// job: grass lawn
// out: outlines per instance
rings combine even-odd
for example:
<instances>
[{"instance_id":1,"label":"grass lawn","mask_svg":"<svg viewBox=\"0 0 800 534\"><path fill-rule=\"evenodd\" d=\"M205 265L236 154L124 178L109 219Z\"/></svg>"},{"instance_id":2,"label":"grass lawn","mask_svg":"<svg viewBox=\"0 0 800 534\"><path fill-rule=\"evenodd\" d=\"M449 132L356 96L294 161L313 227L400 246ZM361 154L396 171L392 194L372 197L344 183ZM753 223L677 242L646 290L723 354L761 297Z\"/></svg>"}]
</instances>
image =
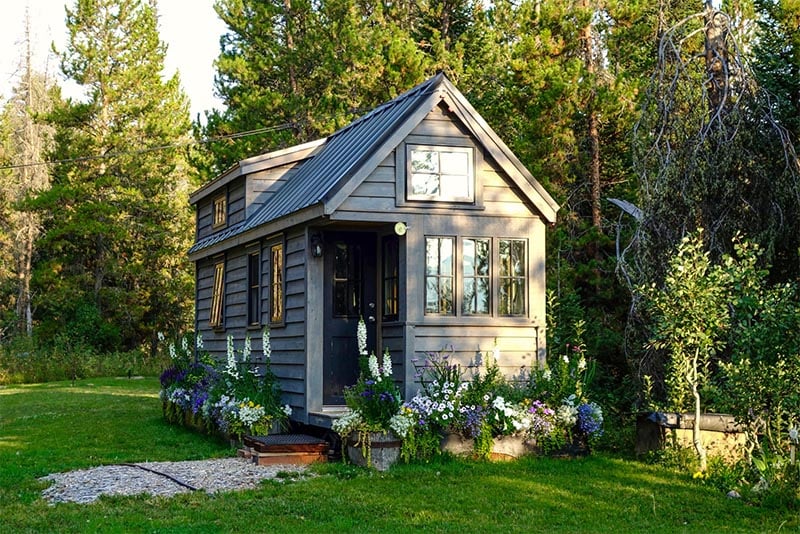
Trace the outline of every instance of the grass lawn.
<instances>
[{"instance_id":1,"label":"grass lawn","mask_svg":"<svg viewBox=\"0 0 800 534\"><path fill-rule=\"evenodd\" d=\"M532 458L506 463L442 461L424 465L400 465L382 474L334 463L314 469L320 475L303 481L267 482L257 490L210 495L199 492L166 499L146 496L104 498L91 505L64 504L50 505L39 497L46 484L36 479L49 473L122 462L181 460L233 455L228 445L163 422L156 379L132 380L108 378L81 381L0 388L0 532L414 532L758 532L799 531L800 517L797 512L754 507L727 498L715 490L655 466L600 455L578 460Z\"/></svg>"}]
</instances>

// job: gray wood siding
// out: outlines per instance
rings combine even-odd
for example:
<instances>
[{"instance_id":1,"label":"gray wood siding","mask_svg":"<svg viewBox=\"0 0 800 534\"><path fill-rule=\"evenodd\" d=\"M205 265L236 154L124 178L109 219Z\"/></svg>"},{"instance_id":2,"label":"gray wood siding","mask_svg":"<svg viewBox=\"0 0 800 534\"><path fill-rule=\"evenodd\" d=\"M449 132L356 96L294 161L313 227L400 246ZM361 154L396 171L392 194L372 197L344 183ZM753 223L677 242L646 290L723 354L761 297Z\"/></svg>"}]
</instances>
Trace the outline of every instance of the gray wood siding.
<instances>
[{"instance_id":1,"label":"gray wood siding","mask_svg":"<svg viewBox=\"0 0 800 534\"><path fill-rule=\"evenodd\" d=\"M247 205L246 212L248 217L252 214L272 197L297 171L297 170L302 163L288 165L254 173L247 176Z\"/></svg>"},{"instance_id":2,"label":"gray wood siding","mask_svg":"<svg viewBox=\"0 0 800 534\"><path fill-rule=\"evenodd\" d=\"M403 324L398 322L393 322L382 325L381 330L381 353L385 349L389 349L392 361L392 368L394 380L398 383L402 392L404 387L406 370L405 366L411 364L406 362L405 353L405 339L403 333Z\"/></svg>"},{"instance_id":3,"label":"gray wood siding","mask_svg":"<svg viewBox=\"0 0 800 534\"><path fill-rule=\"evenodd\" d=\"M518 375L522 367L529 369L537 364L536 352L544 343L542 339L537 340L537 330L530 325L506 326L492 324L486 320L484 325L462 324L455 323L449 326L441 325L417 325L415 329L416 335L415 352L412 357L424 360L426 353L433 352L453 352L456 361L464 367L475 362L478 354L484 363L493 355L496 339L499 351L498 364L506 376ZM539 328L539 337L544 336L544 330Z\"/></svg>"},{"instance_id":4,"label":"gray wood siding","mask_svg":"<svg viewBox=\"0 0 800 534\"><path fill-rule=\"evenodd\" d=\"M470 136L464 127L439 108L428 115L412 132L354 191L337 210L337 218L356 221L360 214L372 217L390 219L400 214L430 213L442 210L451 211L461 211L473 218L500 216L513 218L532 219L539 218L534 208L523 201L524 197L494 161L482 152L476 139ZM472 146L476 154L476 206L456 204L406 201L404 197L405 179L405 147L406 143L439 146Z\"/></svg>"},{"instance_id":5,"label":"gray wood siding","mask_svg":"<svg viewBox=\"0 0 800 534\"><path fill-rule=\"evenodd\" d=\"M295 233L287 236L284 242L285 265L284 294L285 300L284 325L271 327L272 370L280 380L284 401L293 407L293 417L302 421L306 415L305 382L306 317L305 294L305 235ZM263 288L262 308L265 320L268 320L268 309L269 289L268 280ZM263 256L269 256L269 247L276 241L265 241Z\"/></svg>"},{"instance_id":6,"label":"gray wood siding","mask_svg":"<svg viewBox=\"0 0 800 534\"><path fill-rule=\"evenodd\" d=\"M246 213L245 204L246 200L245 195L245 177L239 177L228 186L228 204L227 227L244 221Z\"/></svg>"},{"instance_id":7,"label":"gray wood siding","mask_svg":"<svg viewBox=\"0 0 800 534\"><path fill-rule=\"evenodd\" d=\"M213 202L213 198L209 198L199 203L196 208L196 239L201 239L208 236L212 233Z\"/></svg>"}]
</instances>

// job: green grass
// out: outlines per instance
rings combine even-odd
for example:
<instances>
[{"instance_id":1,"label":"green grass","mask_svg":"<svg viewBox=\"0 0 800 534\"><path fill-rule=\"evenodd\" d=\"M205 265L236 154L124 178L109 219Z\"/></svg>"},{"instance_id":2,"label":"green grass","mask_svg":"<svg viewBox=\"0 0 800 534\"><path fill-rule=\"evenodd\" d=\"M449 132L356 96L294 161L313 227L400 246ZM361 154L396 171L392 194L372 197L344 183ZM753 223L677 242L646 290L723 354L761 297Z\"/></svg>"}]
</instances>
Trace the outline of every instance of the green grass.
<instances>
[{"instance_id":1,"label":"green grass","mask_svg":"<svg viewBox=\"0 0 800 534\"><path fill-rule=\"evenodd\" d=\"M110 463L208 458L234 454L227 444L163 423L156 379L128 380L110 378L79 381L74 387L61 383L0 388L0 532L418 532L756 532L799 531L800 519L797 512L754 507L726 497L716 490L655 466L600 455L578 460L532 458L506 463L442 461L425 465L399 465L387 473L368 472L348 465L332 464L315 469L319 476L302 480L269 481L257 490L210 495L198 492L168 499L145 496L104 498L91 505L64 504L50 505L39 497L46 484L36 479L49 473Z\"/></svg>"}]
</instances>

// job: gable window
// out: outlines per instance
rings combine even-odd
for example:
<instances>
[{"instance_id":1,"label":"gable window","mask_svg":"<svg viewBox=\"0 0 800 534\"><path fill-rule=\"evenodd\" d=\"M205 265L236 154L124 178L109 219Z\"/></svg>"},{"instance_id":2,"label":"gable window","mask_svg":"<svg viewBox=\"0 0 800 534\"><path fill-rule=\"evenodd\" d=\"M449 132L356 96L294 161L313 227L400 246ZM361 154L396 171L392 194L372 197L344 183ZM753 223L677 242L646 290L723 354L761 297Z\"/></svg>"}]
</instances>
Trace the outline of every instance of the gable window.
<instances>
[{"instance_id":1,"label":"gable window","mask_svg":"<svg viewBox=\"0 0 800 534\"><path fill-rule=\"evenodd\" d=\"M475 196L475 185L473 149L469 147L458 147L407 145L407 160L408 164L407 187L407 200L463 202L474 202Z\"/></svg>"},{"instance_id":2,"label":"gable window","mask_svg":"<svg viewBox=\"0 0 800 534\"><path fill-rule=\"evenodd\" d=\"M260 253L256 252L248 255L248 261L247 282L248 286L247 299L247 307L248 325L253 326L260 325L261 320L260 315L261 262L261 258Z\"/></svg>"},{"instance_id":3,"label":"gable window","mask_svg":"<svg viewBox=\"0 0 800 534\"><path fill-rule=\"evenodd\" d=\"M481 239L465 238L462 242L463 289L462 296L462 315L489 315L491 310L491 302L490 298L491 290L490 254L491 248L489 239Z\"/></svg>"},{"instance_id":4,"label":"gable window","mask_svg":"<svg viewBox=\"0 0 800 534\"><path fill-rule=\"evenodd\" d=\"M227 220L227 200L225 194L214 199L213 204L213 228L217 228L225 225Z\"/></svg>"},{"instance_id":5,"label":"gable window","mask_svg":"<svg viewBox=\"0 0 800 534\"><path fill-rule=\"evenodd\" d=\"M282 323L284 319L284 254L283 243L275 244L270 247L271 268L270 291L270 323Z\"/></svg>"},{"instance_id":6,"label":"gable window","mask_svg":"<svg viewBox=\"0 0 800 534\"><path fill-rule=\"evenodd\" d=\"M214 273L211 304L209 324L211 327L218 328L223 326L224 289L224 284L225 264L223 260L214 264Z\"/></svg>"},{"instance_id":7,"label":"gable window","mask_svg":"<svg viewBox=\"0 0 800 534\"><path fill-rule=\"evenodd\" d=\"M397 320L399 313L399 242L396 236L389 236L383 239L383 249L382 253L383 265L383 318L386 320Z\"/></svg>"},{"instance_id":8,"label":"gable window","mask_svg":"<svg viewBox=\"0 0 800 534\"><path fill-rule=\"evenodd\" d=\"M498 314L503 315L511 315L516 316L525 314L526 266L526 240L508 239L500 239L499 244L499 305Z\"/></svg>"},{"instance_id":9,"label":"gable window","mask_svg":"<svg viewBox=\"0 0 800 534\"><path fill-rule=\"evenodd\" d=\"M454 315L453 294L454 270L454 239L447 237L426 238L426 264L425 287L425 314Z\"/></svg>"}]
</instances>

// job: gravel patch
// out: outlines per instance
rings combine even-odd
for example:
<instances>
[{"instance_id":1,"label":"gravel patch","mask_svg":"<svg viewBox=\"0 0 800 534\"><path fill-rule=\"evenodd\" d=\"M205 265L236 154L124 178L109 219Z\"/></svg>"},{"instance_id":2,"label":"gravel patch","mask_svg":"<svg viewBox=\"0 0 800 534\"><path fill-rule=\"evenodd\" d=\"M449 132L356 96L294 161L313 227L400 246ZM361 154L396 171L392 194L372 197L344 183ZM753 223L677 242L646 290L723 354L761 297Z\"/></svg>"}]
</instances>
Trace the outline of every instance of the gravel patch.
<instances>
[{"instance_id":1,"label":"gravel patch","mask_svg":"<svg viewBox=\"0 0 800 534\"><path fill-rule=\"evenodd\" d=\"M277 465L259 466L244 458L226 458L195 461L165 462L149 462L125 465L110 465L62 473L49 474L39 480L55 482L41 493L52 504L65 502L90 503L95 501L102 495L128 495L147 494L167 497L189 492L194 488L210 493L257 488L263 480L274 478L280 473L296 473L302 476L306 470L305 466L289 465Z\"/></svg>"}]
</instances>

